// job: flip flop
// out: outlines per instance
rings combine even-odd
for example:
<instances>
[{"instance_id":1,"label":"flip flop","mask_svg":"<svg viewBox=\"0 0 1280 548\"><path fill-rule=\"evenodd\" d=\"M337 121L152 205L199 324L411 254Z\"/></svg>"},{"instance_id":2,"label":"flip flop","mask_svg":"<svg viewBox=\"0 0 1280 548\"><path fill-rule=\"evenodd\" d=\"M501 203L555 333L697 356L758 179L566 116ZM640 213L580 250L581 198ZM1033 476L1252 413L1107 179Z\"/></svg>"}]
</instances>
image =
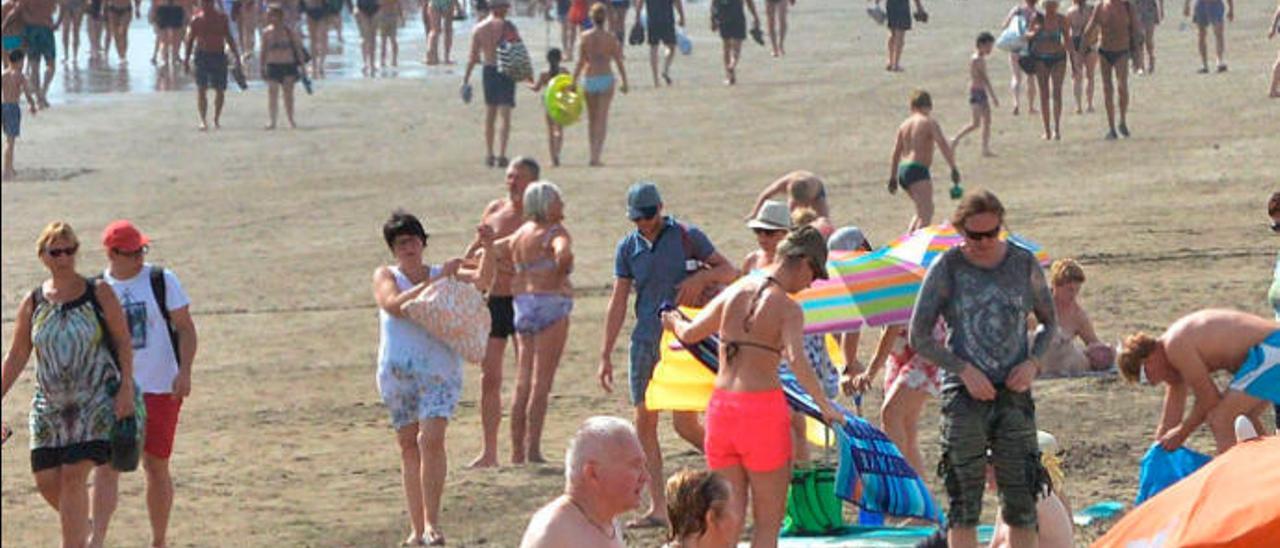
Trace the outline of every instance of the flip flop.
<instances>
[{"instance_id":1,"label":"flip flop","mask_svg":"<svg viewBox=\"0 0 1280 548\"><path fill-rule=\"evenodd\" d=\"M626 524L627 529L665 528L669 526L667 521L655 516L646 516L646 517L631 521Z\"/></svg>"},{"instance_id":2,"label":"flip flop","mask_svg":"<svg viewBox=\"0 0 1280 548\"><path fill-rule=\"evenodd\" d=\"M446 541L445 537L442 533L433 530L425 535L422 545L427 546L446 546Z\"/></svg>"}]
</instances>

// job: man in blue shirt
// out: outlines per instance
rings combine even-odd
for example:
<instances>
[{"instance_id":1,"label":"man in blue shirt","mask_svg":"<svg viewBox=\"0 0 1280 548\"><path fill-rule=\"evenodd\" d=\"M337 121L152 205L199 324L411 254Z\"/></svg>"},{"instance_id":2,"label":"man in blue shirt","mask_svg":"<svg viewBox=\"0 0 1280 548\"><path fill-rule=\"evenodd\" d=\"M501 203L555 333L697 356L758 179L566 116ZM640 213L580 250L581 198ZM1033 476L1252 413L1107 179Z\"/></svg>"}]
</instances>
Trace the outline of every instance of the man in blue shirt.
<instances>
[{"instance_id":1,"label":"man in blue shirt","mask_svg":"<svg viewBox=\"0 0 1280 548\"><path fill-rule=\"evenodd\" d=\"M631 401L635 408L635 423L647 460L651 507L644 517L630 523L627 527L665 527L667 522L662 455L657 436L658 413L645 407L645 392L654 368L658 361L662 331L659 308L664 301L693 306L704 304L703 297L708 290L732 281L738 273L719 252L701 230L663 215L663 204L657 186L649 182L639 182L629 187L627 200L628 216L637 229L623 237L617 247L615 261L615 283L606 316L606 329L600 358L599 379L603 390L612 392L613 378L612 352L624 322L628 300L633 286L636 293L636 322L631 334L629 373ZM694 412L674 412L673 422L677 432L697 448L702 448L703 431Z\"/></svg>"}]
</instances>

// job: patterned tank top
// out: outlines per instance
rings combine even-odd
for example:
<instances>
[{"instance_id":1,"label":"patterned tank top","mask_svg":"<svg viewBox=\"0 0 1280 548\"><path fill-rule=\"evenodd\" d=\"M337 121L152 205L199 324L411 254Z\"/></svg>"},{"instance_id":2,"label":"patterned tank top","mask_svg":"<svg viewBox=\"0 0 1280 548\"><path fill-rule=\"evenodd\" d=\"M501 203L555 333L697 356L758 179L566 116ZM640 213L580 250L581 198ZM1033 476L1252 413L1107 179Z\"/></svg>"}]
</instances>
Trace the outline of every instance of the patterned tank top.
<instances>
[{"instance_id":1,"label":"patterned tank top","mask_svg":"<svg viewBox=\"0 0 1280 548\"><path fill-rule=\"evenodd\" d=\"M93 286L87 282L84 295L65 303L54 303L46 300L40 287L33 291L34 305L31 336L37 360L36 381L30 417L31 448L58 448L91 441L107 441L115 421L113 403L108 386L118 386L120 374L103 339L109 334L95 312L92 297Z\"/></svg>"}]
</instances>

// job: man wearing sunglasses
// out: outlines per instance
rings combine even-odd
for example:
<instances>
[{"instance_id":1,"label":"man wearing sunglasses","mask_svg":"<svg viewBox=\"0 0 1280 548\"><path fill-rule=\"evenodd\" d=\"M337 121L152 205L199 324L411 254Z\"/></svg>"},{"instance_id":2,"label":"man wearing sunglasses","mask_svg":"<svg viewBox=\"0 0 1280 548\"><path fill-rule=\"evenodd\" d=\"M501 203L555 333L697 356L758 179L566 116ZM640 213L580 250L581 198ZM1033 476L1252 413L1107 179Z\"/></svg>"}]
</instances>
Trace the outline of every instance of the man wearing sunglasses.
<instances>
[{"instance_id":1,"label":"man wearing sunglasses","mask_svg":"<svg viewBox=\"0 0 1280 548\"><path fill-rule=\"evenodd\" d=\"M128 220L116 220L103 231L102 242L109 265L102 276L115 292L125 312L133 349L133 374L146 406L145 437L142 462L146 475L146 498L152 533L152 546L166 546L166 535L174 494L174 488L169 466L180 408L191 390L191 373L197 345L196 329L190 314L188 297L173 271L145 262L150 240ZM96 468L94 482L94 514L95 538L105 538L105 530L117 504L119 473L105 464Z\"/></svg>"},{"instance_id":2,"label":"man wearing sunglasses","mask_svg":"<svg viewBox=\"0 0 1280 548\"><path fill-rule=\"evenodd\" d=\"M629 296L634 287L636 295L636 322L630 338L630 368L629 373L631 401L635 409L635 422L648 467L651 507L644 517L631 523L628 527L659 527L667 524L662 454L657 435L658 413L645 407L645 393L654 368L658 361L662 331L659 309L663 302L694 303L708 286L730 283L737 274L736 269L717 251L704 233L696 227L680 223L663 213L663 204L657 186L649 182L638 182L629 188L627 200L628 217L637 229L623 237L617 247L615 259L615 283L606 314L606 326L598 373L600 383L605 392L612 392L613 384L612 352L624 322ZM703 432L695 412L675 412L673 418L674 427L680 436L701 450Z\"/></svg>"},{"instance_id":3,"label":"man wearing sunglasses","mask_svg":"<svg viewBox=\"0 0 1280 548\"><path fill-rule=\"evenodd\" d=\"M941 399L942 460L940 466L950 501L948 545L954 547L976 547L976 527L981 514L988 450L995 470L1003 521L1010 526L1011 546L1033 546L1037 537L1037 497L1047 476L1038 459L1037 432L1031 386L1057 327L1056 312L1044 273L1032 252L999 239L1005 210L996 196L988 191L978 190L965 194L950 221L965 236L962 244L943 253L927 272L912 315L909 340L916 352L945 371ZM1026 334L1026 317L1032 313L1045 327L1029 345ZM931 336L939 316L945 319L948 332L945 345Z\"/></svg>"}]
</instances>

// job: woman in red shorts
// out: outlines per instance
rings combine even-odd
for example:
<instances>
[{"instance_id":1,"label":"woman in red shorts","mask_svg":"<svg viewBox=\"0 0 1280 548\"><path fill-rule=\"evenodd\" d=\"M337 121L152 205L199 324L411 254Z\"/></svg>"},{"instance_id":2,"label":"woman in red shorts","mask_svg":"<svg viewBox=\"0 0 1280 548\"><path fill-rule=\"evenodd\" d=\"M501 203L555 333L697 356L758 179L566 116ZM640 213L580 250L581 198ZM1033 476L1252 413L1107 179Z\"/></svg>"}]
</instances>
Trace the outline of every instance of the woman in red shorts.
<instances>
[{"instance_id":1,"label":"woman in red shorts","mask_svg":"<svg viewBox=\"0 0 1280 548\"><path fill-rule=\"evenodd\" d=\"M844 421L841 415L825 397L803 347L803 314L800 306L787 295L808 287L815 279L826 278L826 241L816 229L806 226L793 230L778 248L776 262L765 268L763 277L752 277L723 291L692 322L671 311L663 315L663 323L683 341L698 341L718 331L721 339L719 367L712 396L706 411L705 452L709 468L731 481L734 510L744 516L749 495L755 524L752 547L775 547L786 506L786 495L791 475L790 412L782 390L778 372L779 361L788 360L802 387L814 397L827 420Z\"/></svg>"}]
</instances>

